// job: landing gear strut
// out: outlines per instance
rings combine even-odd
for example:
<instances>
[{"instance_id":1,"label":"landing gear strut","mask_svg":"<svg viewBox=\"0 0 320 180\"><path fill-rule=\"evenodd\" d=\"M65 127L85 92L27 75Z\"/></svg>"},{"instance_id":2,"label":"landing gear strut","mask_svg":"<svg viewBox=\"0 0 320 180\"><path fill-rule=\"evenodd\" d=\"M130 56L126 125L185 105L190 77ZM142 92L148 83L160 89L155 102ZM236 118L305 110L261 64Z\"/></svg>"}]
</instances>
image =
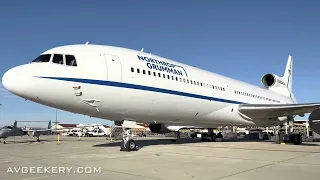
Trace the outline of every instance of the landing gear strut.
<instances>
[{"instance_id":1,"label":"landing gear strut","mask_svg":"<svg viewBox=\"0 0 320 180\"><path fill-rule=\"evenodd\" d=\"M37 138L37 142L40 142L40 140L38 136Z\"/></svg>"},{"instance_id":2,"label":"landing gear strut","mask_svg":"<svg viewBox=\"0 0 320 180\"><path fill-rule=\"evenodd\" d=\"M216 137L215 133L214 133L212 128L208 128L208 133L202 133L202 141L210 141L214 142Z\"/></svg>"},{"instance_id":3,"label":"landing gear strut","mask_svg":"<svg viewBox=\"0 0 320 180\"><path fill-rule=\"evenodd\" d=\"M176 137L177 138L171 141L173 142L177 142L180 138L180 131L176 131L175 133Z\"/></svg>"},{"instance_id":4,"label":"landing gear strut","mask_svg":"<svg viewBox=\"0 0 320 180\"><path fill-rule=\"evenodd\" d=\"M6 139L4 138L3 140L3 144L6 144ZM0 142L1 144L1 140L0 138Z\"/></svg>"},{"instance_id":5,"label":"landing gear strut","mask_svg":"<svg viewBox=\"0 0 320 180\"><path fill-rule=\"evenodd\" d=\"M137 149L135 141L133 140L131 135L130 128L123 128L122 138L121 147L120 151L135 151Z\"/></svg>"},{"instance_id":6,"label":"landing gear strut","mask_svg":"<svg viewBox=\"0 0 320 180\"><path fill-rule=\"evenodd\" d=\"M298 145L302 144L302 134L300 133L292 133L286 134L281 133L277 134L279 135L279 144L284 143L292 143L296 145Z\"/></svg>"},{"instance_id":7,"label":"landing gear strut","mask_svg":"<svg viewBox=\"0 0 320 180\"><path fill-rule=\"evenodd\" d=\"M211 141L214 142L215 140L215 135L216 137L215 133L214 133L212 128L208 128L208 130L209 136Z\"/></svg>"}]
</instances>

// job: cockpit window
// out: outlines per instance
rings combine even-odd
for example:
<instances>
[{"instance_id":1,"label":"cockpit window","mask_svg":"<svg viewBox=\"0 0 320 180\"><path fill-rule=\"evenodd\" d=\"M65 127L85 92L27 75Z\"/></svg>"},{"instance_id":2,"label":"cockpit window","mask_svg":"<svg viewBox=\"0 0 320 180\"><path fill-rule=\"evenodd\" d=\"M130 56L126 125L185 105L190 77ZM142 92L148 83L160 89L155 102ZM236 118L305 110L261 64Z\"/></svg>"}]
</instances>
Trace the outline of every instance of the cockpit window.
<instances>
[{"instance_id":1,"label":"cockpit window","mask_svg":"<svg viewBox=\"0 0 320 180\"><path fill-rule=\"evenodd\" d=\"M52 62L55 63L63 65L63 55L59 54L55 54L54 53Z\"/></svg>"},{"instance_id":2,"label":"cockpit window","mask_svg":"<svg viewBox=\"0 0 320 180\"><path fill-rule=\"evenodd\" d=\"M77 63L75 57L72 55L67 55L65 56L66 60L66 65L69 66L77 66Z\"/></svg>"},{"instance_id":3,"label":"cockpit window","mask_svg":"<svg viewBox=\"0 0 320 180\"><path fill-rule=\"evenodd\" d=\"M51 54L44 54L39 56L34 60L31 62L49 62L51 57Z\"/></svg>"}]
</instances>

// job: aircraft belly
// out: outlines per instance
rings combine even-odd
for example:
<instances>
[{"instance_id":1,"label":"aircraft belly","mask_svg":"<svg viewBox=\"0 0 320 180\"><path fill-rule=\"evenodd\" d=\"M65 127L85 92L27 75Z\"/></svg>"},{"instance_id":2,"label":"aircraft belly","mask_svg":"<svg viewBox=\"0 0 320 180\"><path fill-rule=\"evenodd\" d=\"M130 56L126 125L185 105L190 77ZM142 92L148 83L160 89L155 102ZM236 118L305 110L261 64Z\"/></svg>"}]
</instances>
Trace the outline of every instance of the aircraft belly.
<instances>
[{"instance_id":1,"label":"aircraft belly","mask_svg":"<svg viewBox=\"0 0 320 180\"><path fill-rule=\"evenodd\" d=\"M220 102L184 97L168 94L129 89L114 87L104 88L100 87L100 88L95 87L93 91L86 93L85 98L94 99L98 99L102 101L99 107L99 113L94 107L87 107L87 113L91 112L91 116L105 119L116 120L132 120L149 123L150 122L184 124L184 123L207 124L222 124L227 125L240 124L244 124L247 122L237 114L227 112L226 107L230 107L230 104ZM236 109L237 105L233 108Z\"/></svg>"},{"instance_id":2,"label":"aircraft belly","mask_svg":"<svg viewBox=\"0 0 320 180\"><path fill-rule=\"evenodd\" d=\"M200 119L204 115L212 111L213 105L211 109L212 101L206 100L201 100L193 98L188 98L175 95L171 95L160 93L114 87L104 88L103 89L95 87L94 93L86 93L85 98L94 99L98 99L102 101L101 106L100 104L98 113L95 109L92 116L113 120L135 120L139 122L193 122L197 119Z\"/></svg>"},{"instance_id":3,"label":"aircraft belly","mask_svg":"<svg viewBox=\"0 0 320 180\"><path fill-rule=\"evenodd\" d=\"M238 106L240 105L234 104L225 104L225 106L224 107L220 109L207 114L208 115L203 116L201 120L202 120L203 123L215 124L228 125L253 125L255 124L251 121L244 119L238 112Z\"/></svg>"},{"instance_id":4,"label":"aircraft belly","mask_svg":"<svg viewBox=\"0 0 320 180\"><path fill-rule=\"evenodd\" d=\"M134 120L140 122L187 123L200 123L217 124L222 123L227 125L230 124L234 124L245 123L245 121L234 113L228 113L229 110L223 109L230 105L227 103L214 101L163 93L134 89L96 85L92 85L81 83L66 83L62 81L55 81L55 86L46 86L51 88L43 92L53 91L52 93L62 92L65 94L58 94L55 96L49 96L39 93L38 94L41 98L40 103L68 111L81 114L85 114L89 116L94 117L112 120ZM46 83L45 81L40 83ZM54 81L50 81L52 84Z\"/></svg>"}]
</instances>

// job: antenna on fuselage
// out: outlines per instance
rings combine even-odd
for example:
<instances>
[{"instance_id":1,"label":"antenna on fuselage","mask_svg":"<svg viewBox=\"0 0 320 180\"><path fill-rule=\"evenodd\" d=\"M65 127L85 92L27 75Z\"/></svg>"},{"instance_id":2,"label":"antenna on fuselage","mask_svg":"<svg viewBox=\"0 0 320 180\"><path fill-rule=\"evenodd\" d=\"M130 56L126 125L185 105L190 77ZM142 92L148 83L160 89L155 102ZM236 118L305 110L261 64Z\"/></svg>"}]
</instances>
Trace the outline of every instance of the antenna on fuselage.
<instances>
[{"instance_id":1,"label":"antenna on fuselage","mask_svg":"<svg viewBox=\"0 0 320 180\"><path fill-rule=\"evenodd\" d=\"M85 45L88 45L89 43L90 42L86 42Z\"/></svg>"},{"instance_id":2,"label":"antenna on fuselage","mask_svg":"<svg viewBox=\"0 0 320 180\"><path fill-rule=\"evenodd\" d=\"M143 48L139 51L143 52L144 50L144 48Z\"/></svg>"}]
</instances>

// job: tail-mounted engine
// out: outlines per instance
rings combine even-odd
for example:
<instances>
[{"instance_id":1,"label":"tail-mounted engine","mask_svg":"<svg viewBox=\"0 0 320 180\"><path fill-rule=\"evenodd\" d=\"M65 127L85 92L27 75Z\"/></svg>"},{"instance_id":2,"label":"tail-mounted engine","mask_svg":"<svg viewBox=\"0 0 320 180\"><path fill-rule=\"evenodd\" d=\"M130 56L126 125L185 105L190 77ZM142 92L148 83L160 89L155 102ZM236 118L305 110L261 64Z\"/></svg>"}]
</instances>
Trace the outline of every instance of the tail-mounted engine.
<instances>
[{"instance_id":1,"label":"tail-mounted engine","mask_svg":"<svg viewBox=\"0 0 320 180\"><path fill-rule=\"evenodd\" d=\"M316 109L318 110L315 110L310 114L309 119L309 124L312 130L318 134L320 134L320 109Z\"/></svg>"},{"instance_id":2,"label":"tail-mounted engine","mask_svg":"<svg viewBox=\"0 0 320 180\"><path fill-rule=\"evenodd\" d=\"M266 74L262 77L261 81L264 87L265 86L267 88L273 87L277 87L286 86L286 83L278 76L274 74Z\"/></svg>"},{"instance_id":3,"label":"tail-mounted engine","mask_svg":"<svg viewBox=\"0 0 320 180\"><path fill-rule=\"evenodd\" d=\"M269 90L285 96L290 97L291 97L291 92L288 87L285 80L284 81L283 77L280 77L274 74L266 74L262 77L261 82L265 88L266 87Z\"/></svg>"}]
</instances>

